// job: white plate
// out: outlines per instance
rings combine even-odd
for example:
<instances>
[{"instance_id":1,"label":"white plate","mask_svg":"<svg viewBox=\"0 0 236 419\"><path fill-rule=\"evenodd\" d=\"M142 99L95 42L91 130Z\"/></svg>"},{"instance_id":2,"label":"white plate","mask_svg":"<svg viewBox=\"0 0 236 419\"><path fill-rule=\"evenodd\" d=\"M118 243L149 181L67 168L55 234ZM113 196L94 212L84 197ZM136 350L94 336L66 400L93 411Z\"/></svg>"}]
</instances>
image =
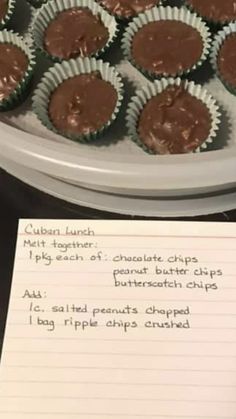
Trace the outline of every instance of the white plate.
<instances>
[{"instance_id":1,"label":"white plate","mask_svg":"<svg viewBox=\"0 0 236 419\"><path fill-rule=\"evenodd\" d=\"M229 94L217 79L213 78L205 84L219 101L224 111L222 127L215 145L216 150L197 154L170 156L151 156L145 153L126 136L123 114L104 139L95 144L86 145L74 143L45 129L33 114L30 108L30 100L14 112L7 113L1 116L0 129L0 155L19 164L54 177L59 177L70 183L100 190L131 195L138 195L161 196L169 195L173 196L223 190L236 186L236 99L233 95ZM135 89L131 81L135 82L136 87L148 83L146 79L128 63L123 61L119 51L111 56L112 63L117 63L118 69L124 78L126 86L126 101ZM25 9L26 5L25 0L18 0L18 13ZM203 75L204 79L209 69L205 69ZM202 79L201 70L198 76Z\"/></svg>"},{"instance_id":2,"label":"white plate","mask_svg":"<svg viewBox=\"0 0 236 419\"><path fill-rule=\"evenodd\" d=\"M141 216L148 217L185 217L209 214L236 209L236 190L217 196L194 197L187 199L156 199L138 198L123 196L118 196L86 189L67 184L52 178L46 175L21 166L5 159L0 158L0 165L8 172L31 186L55 197L74 204L96 209L120 214Z\"/></svg>"}]
</instances>

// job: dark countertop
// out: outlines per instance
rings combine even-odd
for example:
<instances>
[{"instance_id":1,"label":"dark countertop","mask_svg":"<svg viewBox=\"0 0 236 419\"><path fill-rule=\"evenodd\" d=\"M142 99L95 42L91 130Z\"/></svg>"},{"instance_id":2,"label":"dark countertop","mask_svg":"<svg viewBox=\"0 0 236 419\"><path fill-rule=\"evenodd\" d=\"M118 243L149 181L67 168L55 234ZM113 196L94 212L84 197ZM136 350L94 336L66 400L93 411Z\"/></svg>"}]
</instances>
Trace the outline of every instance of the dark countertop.
<instances>
[{"instance_id":1,"label":"dark countertop","mask_svg":"<svg viewBox=\"0 0 236 419\"><path fill-rule=\"evenodd\" d=\"M18 221L18 215L16 211L7 204L5 200L1 200L0 221L0 349L1 347L1 340L3 336L6 315L9 295L12 272L14 257L15 244Z\"/></svg>"},{"instance_id":2,"label":"dark countertop","mask_svg":"<svg viewBox=\"0 0 236 419\"><path fill-rule=\"evenodd\" d=\"M19 181L0 169L0 195L1 199L0 222L0 348L3 335L7 310L11 281L14 258L14 253L18 222L18 218L48 218L79 219L91 218L104 219L121 219L132 218L103 212L76 206L56 199L33 189ZM236 222L236 210L225 213L186 219L190 221L213 221Z\"/></svg>"}]
</instances>

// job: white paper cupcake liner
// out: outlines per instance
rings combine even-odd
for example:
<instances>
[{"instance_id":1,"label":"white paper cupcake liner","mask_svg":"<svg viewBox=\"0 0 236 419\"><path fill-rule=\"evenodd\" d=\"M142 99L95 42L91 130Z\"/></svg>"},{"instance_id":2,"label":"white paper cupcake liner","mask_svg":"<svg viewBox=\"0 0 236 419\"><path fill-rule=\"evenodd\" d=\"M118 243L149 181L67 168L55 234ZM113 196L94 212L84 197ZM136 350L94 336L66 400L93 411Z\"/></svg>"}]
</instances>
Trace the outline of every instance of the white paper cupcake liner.
<instances>
[{"instance_id":1,"label":"white paper cupcake liner","mask_svg":"<svg viewBox=\"0 0 236 419\"><path fill-rule=\"evenodd\" d=\"M236 95L236 86L232 86L228 81L224 79L224 77L220 72L218 66L218 56L221 48L224 42L229 35L234 34L236 35L236 23L230 23L229 25L225 26L222 30L217 33L214 39L214 40L210 57L211 64L218 77L229 92L235 95Z\"/></svg>"},{"instance_id":2,"label":"white paper cupcake liner","mask_svg":"<svg viewBox=\"0 0 236 419\"><path fill-rule=\"evenodd\" d=\"M205 22L199 17L185 8L170 7L170 6L165 7L161 6L162 7L155 7L133 19L133 20L128 26L124 34L122 41L122 49L125 57L139 70L145 75L151 78L171 77L168 73L164 73L160 76L141 68L135 61L132 55L132 43L134 35L145 25L151 22L165 20L170 20L182 22L187 24L198 31L200 33L203 43L203 48L201 56L197 63L190 68L176 74L175 77L179 77L184 76L195 70L200 66L201 66L208 56L211 44L211 38L210 31Z\"/></svg>"},{"instance_id":3,"label":"white paper cupcake liner","mask_svg":"<svg viewBox=\"0 0 236 419\"><path fill-rule=\"evenodd\" d=\"M163 78L163 79L154 81L154 82L136 93L136 95L132 98L127 110L126 121L129 134L134 142L150 154L155 154L145 146L139 137L137 130L138 122L142 111L148 101L153 97L163 92L168 86L175 85L179 86L183 82L186 91L203 102L207 107L211 116L211 129L208 138L196 149L192 152L198 152L206 150L213 141L217 134L219 127L221 116L218 104L208 91L201 86L196 84L192 81L185 80L184 82L181 78L169 78L167 79Z\"/></svg>"},{"instance_id":4,"label":"white paper cupcake liner","mask_svg":"<svg viewBox=\"0 0 236 419\"><path fill-rule=\"evenodd\" d=\"M120 110L123 99L123 83L121 77L114 67L110 66L109 64L94 58L79 58L77 59L72 59L68 61L64 61L61 63L57 63L52 67L49 70L43 77L37 88L33 97L33 109L38 118L48 129L73 140L77 140L83 142L94 140L110 127L110 126L115 120ZM110 119L101 129L82 136L72 135L67 135L59 132L54 126L49 117L48 110L51 95L62 82L68 79L81 74L88 74L97 71L101 74L102 79L110 83L116 89L118 97L116 106Z\"/></svg>"},{"instance_id":5,"label":"white paper cupcake liner","mask_svg":"<svg viewBox=\"0 0 236 419\"><path fill-rule=\"evenodd\" d=\"M56 62L64 61L58 57L50 55L44 48L44 33L50 22L56 18L57 14L63 11L76 7L89 8L94 15L99 15L104 25L109 31L109 38L105 46L92 55L93 57L97 57L103 54L111 45L115 39L117 35L118 30L118 26L116 21L114 17L109 14L99 5L93 0L51 0L41 7L35 17L33 24L32 33L35 44L38 49L42 52L49 58Z\"/></svg>"},{"instance_id":6,"label":"white paper cupcake liner","mask_svg":"<svg viewBox=\"0 0 236 419\"><path fill-rule=\"evenodd\" d=\"M28 58L29 62L27 70L24 77L19 83L15 89L9 96L8 98L3 99L0 103L0 111L4 111L12 109L20 103L27 93L27 89L32 77L34 68L36 63L35 58L35 51L25 43L22 37L12 31L4 30L0 32L0 43L8 43L14 45L18 47L25 53Z\"/></svg>"},{"instance_id":7,"label":"white paper cupcake liner","mask_svg":"<svg viewBox=\"0 0 236 419\"><path fill-rule=\"evenodd\" d=\"M117 18L115 19L117 19L121 22L126 22L131 20L135 17L142 13L144 12L137 13L139 14L132 17L127 18L121 15L116 13L112 13L111 11L101 4L101 6L111 14ZM156 7L159 7L164 5L167 0L160 0L158 4L157 3L158 0L156 0Z\"/></svg>"},{"instance_id":8,"label":"white paper cupcake liner","mask_svg":"<svg viewBox=\"0 0 236 419\"><path fill-rule=\"evenodd\" d=\"M6 27L10 20L14 12L16 3L16 0L9 0L8 3L8 7L7 12L3 19L1 20L0 21L0 29L2 29Z\"/></svg>"}]
</instances>

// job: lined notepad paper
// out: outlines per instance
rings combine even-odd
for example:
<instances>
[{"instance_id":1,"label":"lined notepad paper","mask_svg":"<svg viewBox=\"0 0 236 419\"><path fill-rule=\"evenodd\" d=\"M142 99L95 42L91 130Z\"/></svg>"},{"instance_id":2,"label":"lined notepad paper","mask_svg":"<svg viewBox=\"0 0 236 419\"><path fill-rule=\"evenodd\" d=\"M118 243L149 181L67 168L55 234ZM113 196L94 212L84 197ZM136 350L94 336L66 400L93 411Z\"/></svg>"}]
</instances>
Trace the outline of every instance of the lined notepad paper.
<instances>
[{"instance_id":1,"label":"lined notepad paper","mask_svg":"<svg viewBox=\"0 0 236 419\"><path fill-rule=\"evenodd\" d=\"M137 418L174 419L236 419L236 224L222 224L122 221L69 221L21 220L19 230L9 310L0 370L0 419L133 419Z\"/></svg>"}]
</instances>

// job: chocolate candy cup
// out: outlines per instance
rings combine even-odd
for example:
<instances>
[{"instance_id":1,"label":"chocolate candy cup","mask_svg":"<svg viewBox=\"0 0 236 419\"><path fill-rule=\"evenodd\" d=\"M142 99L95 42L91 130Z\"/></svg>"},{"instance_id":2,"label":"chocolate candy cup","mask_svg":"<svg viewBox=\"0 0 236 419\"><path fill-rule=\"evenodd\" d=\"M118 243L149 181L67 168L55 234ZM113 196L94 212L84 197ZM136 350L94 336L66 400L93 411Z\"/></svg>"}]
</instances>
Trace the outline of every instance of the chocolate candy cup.
<instances>
[{"instance_id":1,"label":"chocolate candy cup","mask_svg":"<svg viewBox=\"0 0 236 419\"><path fill-rule=\"evenodd\" d=\"M236 96L236 74L235 70L236 66L236 56L235 52L236 48L236 23L231 23L226 26L216 34L214 40L211 54L210 59L212 66L216 73L218 77L229 92ZM222 69L219 65L219 58L222 48L230 37L232 42L227 51L225 51L224 62L225 71L222 71ZM227 63L227 58L228 60L228 66Z\"/></svg>"},{"instance_id":2,"label":"chocolate candy cup","mask_svg":"<svg viewBox=\"0 0 236 419\"><path fill-rule=\"evenodd\" d=\"M4 30L0 32L0 43L12 45L17 47L25 54L28 59L28 65L23 78L19 82L16 87L9 95L9 96L0 101L0 111L6 111L14 108L25 98L29 84L33 75L33 71L35 66L35 54L34 50L25 43L23 39L18 35L11 31Z\"/></svg>"},{"instance_id":3,"label":"chocolate candy cup","mask_svg":"<svg viewBox=\"0 0 236 419\"><path fill-rule=\"evenodd\" d=\"M60 62L64 59L55 55L51 55L46 49L44 44L45 40L45 32L51 22L56 19L57 15L62 12L76 8L80 8L89 9L93 15L100 17L102 23L108 31L108 40L105 45L90 55L94 57L97 57L103 54L110 46L113 42L117 34L118 29L116 21L114 17L110 15L100 6L96 2L92 0L70 0L68 3L68 0L51 0L41 7L38 12L33 22L32 29L32 33L35 45L42 53L55 62ZM78 57L72 57L75 58L79 58L79 54Z\"/></svg>"},{"instance_id":4,"label":"chocolate candy cup","mask_svg":"<svg viewBox=\"0 0 236 419\"><path fill-rule=\"evenodd\" d=\"M234 0L185 0L186 6L191 10L195 12L210 24L214 26L223 25L236 20L236 15L235 4Z\"/></svg>"},{"instance_id":5,"label":"chocolate candy cup","mask_svg":"<svg viewBox=\"0 0 236 419\"><path fill-rule=\"evenodd\" d=\"M201 66L208 56L211 43L211 38L209 29L202 19L184 8L171 7L156 7L140 15L131 21L126 30L122 40L122 47L124 55L129 61L145 75L150 78L173 77L180 77L185 76L196 69ZM136 60L133 51L133 41L136 35L141 32L142 28L146 28L150 25L155 25L155 22L162 24L162 23L170 25L172 21L173 24L180 23L184 24L185 28L192 30L193 34L199 33L199 39L202 43L199 57L196 57L196 62L192 62L187 65L179 65L178 60L178 51L180 51L183 59L183 53L186 53L186 57L188 58L189 49L184 49L181 43L181 49L177 48L169 47L163 49L163 54L160 56L159 50L157 50L156 61L163 61L165 57L162 55L166 53L166 58L168 61L170 56L173 63L176 61L175 70L170 73L163 70L163 73L157 72L151 67L146 67ZM155 41L152 45L147 45L147 48L143 48L142 51L144 58L148 56L149 50L153 56L155 49ZM172 29L172 40L175 41L175 36ZM147 34L150 39L151 34ZM195 41L193 45L197 45Z\"/></svg>"},{"instance_id":6,"label":"chocolate candy cup","mask_svg":"<svg viewBox=\"0 0 236 419\"><path fill-rule=\"evenodd\" d=\"M207 138L197 148L191 151L198 152L206 150L213 141L216 136L220 122L220 115L219 108L214 98L201 86L189 81L183 81L179 78L176 79L171 78L167 79L162 79L151 84L147 87L138 91L129 104L126 118L128 131L133 141L141 147L142 149L150 154L158 154L153 152L152 148L147 147L141 139L138 133L139 120L143 110L148 102L153 98L163 93L169 86L183 86L184 88L190 95L199 100L205 105L209 112L211 119L211 126ZM158 119L161 115L157 115ZM177 120L175 124L179 124Z\"/></svg>"},{"instance_id":7,"label":"chocolate candy cup","mask_svg":"<svg viewBox=\"0 0 236 419\"><path fill-rule=\"evenodd\" d=\"M146 9L141 10L145 5L143 0L140 1L140 5L135 5L136 10L141 9L135 13L132 13L132 7L130 7L130 0L126 0L124 5L122 6L118 0L97 0L99 4L105 8L108 12L109 13L113 15L118 19L122 21L130 20L139 14L144 12L149 9L156 6L160 6L163 5L166 0L147 0ZM127 7L124 6L127 5Z\"/></svg>"},{"instance_id":8,"label":"chocolate candy cup","mask_svg":"<svg viewBox=\"0 0 236 419\"><path fill-rule=\"evenodd\" d=\"M44 75L35 92L33 99L33 109L39 120L49 129L66 137L76 141L85 142L94 140L104 132L116 119L120 109L123 98L123 83L119 74L114 67L112 67L107 63L100 60L86 58L82 59L80 58L75 60L64 61L60 64L58 63L51 67L48 72ZM49 105L51 97L56 90L62 83L79 75L87 75L95 72L99 74L103 80L110 83L116 91L117 95L117 100L116 105L109 120L105 124L95 131L90 131L82 135L70 134L63 132L59 132L53 123L49 115ZM78 105L75 103L75 112L77 112Z\"/></svg>"}]
</instances>

